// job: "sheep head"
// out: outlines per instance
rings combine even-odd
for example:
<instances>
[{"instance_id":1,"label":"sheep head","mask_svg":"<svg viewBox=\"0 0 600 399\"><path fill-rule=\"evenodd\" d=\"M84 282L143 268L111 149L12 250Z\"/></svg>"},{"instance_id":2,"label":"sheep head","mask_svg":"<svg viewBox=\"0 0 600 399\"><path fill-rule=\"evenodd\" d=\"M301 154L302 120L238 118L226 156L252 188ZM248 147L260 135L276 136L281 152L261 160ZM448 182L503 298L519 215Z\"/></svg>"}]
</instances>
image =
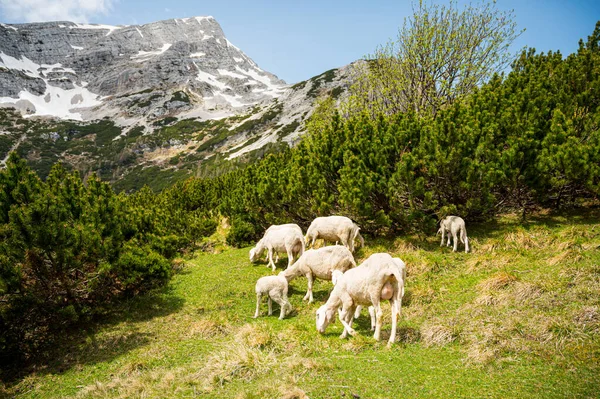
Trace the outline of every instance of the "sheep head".
<instances>
[{"instance_id":1,"label":"sheep head","mask_svg":"<svg viewBox=\"0 0 600 399\"><path fill-rule=\"evenodd\" d=\"M335 286L337 282L343 276L343 272L339 270L334 270L332 273L331 278L332 276L332 284Z\"/></svg>"},{"instance_id":2,"label":"sheep head","mask_svg":"<svg viewBox=\"0 0 600 399\"><path fill-rule=\"evenodd\" d=\"M329 307L325 304L320 307L316 312L316 327L318 332L322 334L324 333L328 325L332 322L334 318L336 313L336 309Z\"/></svg>"},{"instance_id":3,"label":"sheep head","mask_svg":"<svg viewBox=\"0 0 600 399\"><path fill-rule=\"evenodd\" d=\"M262 255L264 251L264 246L262 242L262 240L260 240L255 247L250 250L249 255L250 261L254 263L258 261Z\"/></svg>"}]
</instances>

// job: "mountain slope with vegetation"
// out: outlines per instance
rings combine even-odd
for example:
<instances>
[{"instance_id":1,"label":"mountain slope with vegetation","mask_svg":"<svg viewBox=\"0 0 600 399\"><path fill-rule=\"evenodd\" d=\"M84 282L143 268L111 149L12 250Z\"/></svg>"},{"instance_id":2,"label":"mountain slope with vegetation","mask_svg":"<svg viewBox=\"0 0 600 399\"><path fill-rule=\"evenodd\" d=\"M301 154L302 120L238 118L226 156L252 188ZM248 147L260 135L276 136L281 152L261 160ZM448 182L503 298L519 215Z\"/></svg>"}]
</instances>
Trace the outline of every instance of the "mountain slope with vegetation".
<instances>
[{"instance_id":1,"label":"mountain slope with vegetation","mask_svg":"<svg viewBox=\"0 0 600 399\"><path fill-rule=\"evenodd\" d=\"M278 99L256 105L239 114L218 119L186 118L173 114L157 118L151 123L123 127L108 118L87 122L33 118L24 118L16 111L9 108L0 108L0 159L5 159L10 151L15 151L27 160L33 169L43 178L47 176L53 163L61 161L67 168L78 171L85 177L94 171L104 180L111 182L118 191L133 192L147 183L155 192L190 177L208 177L220 175L242 166L255 162L266 154L279 151L297 142L306 129L305 124L314 111L316 98L338 90L337 97L347 90L351 66L317 76L289 89ZM182 90L174 94L186 95Z\"/></svg>"}]
</instances>

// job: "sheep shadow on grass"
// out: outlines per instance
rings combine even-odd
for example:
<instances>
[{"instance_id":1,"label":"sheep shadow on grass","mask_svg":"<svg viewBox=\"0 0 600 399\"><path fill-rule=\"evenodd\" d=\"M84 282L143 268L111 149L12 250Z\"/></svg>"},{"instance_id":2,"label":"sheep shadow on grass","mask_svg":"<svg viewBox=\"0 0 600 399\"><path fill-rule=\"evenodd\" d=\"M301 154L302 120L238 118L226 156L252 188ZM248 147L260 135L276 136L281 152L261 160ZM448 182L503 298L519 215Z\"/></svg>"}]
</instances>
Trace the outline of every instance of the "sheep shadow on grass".
<instances>
[{"instance_id":1,"label":"sheep shadow on grass","mask_svg":"<svg viewBox=\"0 0 600 399\"><path fill-rule=\"evenodd\" d=\"M331 284L327 285L323 282L319 280L315 280L313 284L313 297L314 303L318 303L322 304L327 301L331 292L333 288ZM302 299L306 295L307 289L307 282L306 278L300 277L294 280L293 280L288 289L288 297L291 298L299 295Z\"/></svg>"}]
</instances>

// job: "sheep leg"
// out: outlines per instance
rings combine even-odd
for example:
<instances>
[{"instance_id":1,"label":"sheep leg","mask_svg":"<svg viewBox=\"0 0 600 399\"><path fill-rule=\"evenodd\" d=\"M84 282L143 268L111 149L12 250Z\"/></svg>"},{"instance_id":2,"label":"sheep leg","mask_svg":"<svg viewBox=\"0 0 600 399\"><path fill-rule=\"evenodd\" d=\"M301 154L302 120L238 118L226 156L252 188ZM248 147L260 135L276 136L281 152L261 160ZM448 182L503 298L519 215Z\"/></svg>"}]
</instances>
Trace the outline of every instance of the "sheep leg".
<instances>
[{"instance_id":1,"label":"sheep leg","mask_svg":"<svg viewBox=\"0 0 600 399\"><path fill-rule=\"evenodd\" d=\"M448 247L451 246L451 236L449 230L447 233L447 245Z\"/></svg>"},{"instance_id":2,"label":"sheep leg","mask_svg":"<svg viewBox=\"0 0 600 399\"><path fill-rule=\"evenodd\" d=\"M344 246L352 252L351 248L350 250L350 245L349 245L347 237L341 236L340 239L341 242L343 246Z\"/></svg>"},{"instance_id":3,"label":"sheep leg","mask_svg":"<svg viewBox=\"0 0 600 399\"><path fill-rule=\"evenodd\" d=\"M293 248L287 248L288 264L288 268L294 263Z\"/></svg>"},{"instance_id":4,"label":"sheep leg","mask_svg":"<svg viewBox=\"0 0 600 399\"><path fill-rule=\"evenodd\" d=\"M349 230L347 239L348 247L348 248L352 254L354 251L354 241L353 232Z\"/></svg>"},{"instance_id":5,"label":"sheep leg","mask_svg":"<svg viewBox=\"0 0 600 399\"><path fill-rule=\"evenodd\" d=\"M468 253L470 249L469 246L469 242L468 238L466 234L466 229L463 227L460 232L460 238L465 247L465 253Z\"/></svg>"},{"instance_id":6,"label":"sheep leg","mask_svg":"<svg viewBox=\"0 0 600 399\"><path fill-rule=\"evenodd\" d=\"M283 297L279 292L275 292L272 294L272 298L280 307L280 314L279 319L282 320L285 316L287 308L287 302L288 304L287 298Z\"/></svg>"},{"instance_id":7,"label":"sheep leg","mask_svg":"<svg viewBox=\"0 0 600 399\"><path fill-rule=\"evenodd\" d=\"M362 305L358 305L356 308L354 315L354 318L357 319L359 317L362 310Z\"/></svg>"},{"instance_id":8,"label":"sheep leg","mask_svg":"<svg viewBox=\"0 0 600 399\"><path fill-rule=\"evenodd\" d=\"M276 269L276 266L274 262L273 261L273 249L271 248L269 248L269 264L267 266L271 265L273 273Z\"/></svg>"},{"instance_id":9,"label":"sheep leg","mask_svg":"<svg viewBox=\"0 0 600 399\"><path fill-rule=\"evenodd\" d=\"M282 306L285 311L282 311L281 316L280 314L280 319L282 319L292 311L292 305L286 298Z\"/></svg>"},{"instance_id":10,"label":"sheep leg","mask_svg":"<svg viewBox=\"0 0 600 399\"><path fill-rule=\"evenodd\" d=\"M443 247L445 239L445 229L443 228L439 229L441 230L441 240L440 247Z\"/></svg>"},{"instance_id":11,"label":"sheep leg","mask_svg":"<svg viewBox=\"0 0 600 399\"><path fill-rule=\"evenodd\" d=\"M257 318L259 315L259 311L260 303L262 296L260 293L257 293L257 302L256 309L255 313L254 318Z\"/></svg>"},{"instance_id":12,"label":"sheep leg","mask_svg":"<svg viewBox=\"0 0 600 399\"><path fill-rule=\"evenodd\" d=\"M369 306L368 311L370 317L371 323L371 331L375 331L376 325L376 319L375 310L373 306Z\"/></svg>"},{"instance_id":13,"label":"sheep leg","mask_svg":"<svg viewBox=\"0 0 600 399\"><path fill-rule=\"evenodd\" d=\"M453 237L453 252L456 252L457 250L458 244L458 240L457 233L455 232L452 233Z\"/></svg>"},{"instance_id":14,"label":"sheep leg","mask_svg":"<svg viewBox=\"0 0 600 399\"><path fill-rule=\"evenodd\" d=\"M351 327L351 326L353 322L353 317L355 312L355 308L353 305L349 310L347 315L345 319L346 323ZM356 331L354 329L350 328L350 330L348 332L352 335L356 335Z\"/></svg>"},{"instance_id":15,"label":"sheep leg","mask_svg":"<svg viewBox=\"0 0 600 399\"><path fill-rule=\"evenodd\" d=\"M352 336L356 335L356 331L351 327L351 324L354 313L354 309L351 307L342 307L342 311L340 312L339 317L340 321L344 327L344 330L340 336L340 338L346 338L348 333Z\"/></svg>"},{"instance_id":16,"label":"sheep leg","mask_svg":"<svg viewBox=\"0 0 600 399\"><path fill-rule=\"evenodd\" d=\"M313 278L312 273L308 273L306 276L308 281L308 285L307 292L303 299L304 300L308 300L310 304L311 303L313 302L313 291L312 293L313 287Z\"/></svg>"},{"instance_id":17,"label":"sheep leg","mask_svg":"<svg viewBox=\"0 0 600 399\"><path fill-rule=\"evenodd\" d=\"M269 294L268 301L268 315L271 316L273 312L272 309L272 300L270 295Z\"/></svg>"},{"instance_id":18,"label":"sheep leg","mask_svg":"<svg viewBox=\"0 0 600 399\"><path fill-rule=\"evenodd\" d=\"M397 301L393 300L390 300L391 307L392 313L392 326L390 336L388 343L388 347L395 342L397 326L398 316L399 313Z\"/></svg>"},{"instance_id":19,"label":"sheep leg","mask_svg":"<svg viewBox=\"0 0 600 399\"><path fill-rule=\"evenodd\" d=\"M375 340L378 341L380 340L381 331L382 323L382 312L380 304L381 303L373 304L375 313L376 321L374 337Z\"/></svg>"}]
</instances>

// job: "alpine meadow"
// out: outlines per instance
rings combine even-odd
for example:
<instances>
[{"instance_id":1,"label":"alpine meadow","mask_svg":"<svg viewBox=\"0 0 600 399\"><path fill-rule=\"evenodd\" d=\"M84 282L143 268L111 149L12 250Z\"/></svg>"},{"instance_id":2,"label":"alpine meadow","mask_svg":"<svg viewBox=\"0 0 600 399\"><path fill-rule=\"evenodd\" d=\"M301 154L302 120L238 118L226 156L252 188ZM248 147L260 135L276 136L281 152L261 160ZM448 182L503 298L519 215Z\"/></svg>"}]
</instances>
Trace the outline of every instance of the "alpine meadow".
<instances>
[{"instance_id":1,"label":"alpine meadow","mask_svg":"<svg viewBox=\"0 0 600 399\"><path fill-rule=\"evenodd\" d=\"M571 55L525 48L513 54L510 47L520 35L513 12L500 11L495 2L481 1L467 5L415 1L397 36L363 59L291 86L263 70L226 39L213 17L196 17L128 27L58 23L0 25L0 103L0 141L0 379L0 397L31 398L481 398L598 398L600 392L600 20ZM61 37L80 41L55 48L73 54L56 63L17 43L39 33L40 41ZM85 109L69 108L66 116L39 113L74 93L85 98ZM106 68L97 81L81 67L96 62ZM92 37L101 50L90 50ZM106 50L118 42L119 52Z\"/></svg>"}]
</instances>

